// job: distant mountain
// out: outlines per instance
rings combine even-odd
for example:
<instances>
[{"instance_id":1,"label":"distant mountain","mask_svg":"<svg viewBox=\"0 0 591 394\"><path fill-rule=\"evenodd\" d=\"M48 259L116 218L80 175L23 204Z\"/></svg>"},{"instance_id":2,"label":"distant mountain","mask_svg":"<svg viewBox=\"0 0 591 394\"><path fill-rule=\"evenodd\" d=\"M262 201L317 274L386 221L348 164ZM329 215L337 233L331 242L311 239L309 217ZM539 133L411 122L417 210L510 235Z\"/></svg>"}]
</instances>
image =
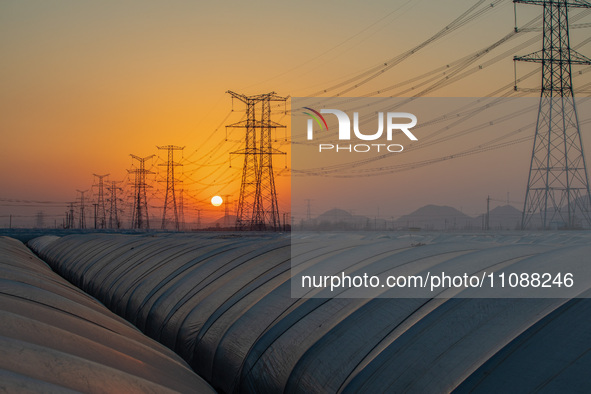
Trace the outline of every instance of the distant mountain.
<instances>
[{"instance_id":1,"label":"distant mountain","mask_svg":"<svg viewBox=\"0 0 591 394\"><path fill-rule=\"evenodd\" d=\"M474 218L450 206L426 205L409 214L402 216L394 221L352 214L345 210L336 208L327 211L315 218L301 221L298 228L312 230L356 231L361 230L403 230L414 229L444 231L480 231L484 228L485 220L484 214ZM521 211L511 205L497 206L490 211L489 226L490 230L514 230L519 228L521 223Z\"/></svg>"},{"instance_id":2,"label":"distant mountain","mask_svg":"<svg viewBox=\"0 0 591 394\"><path fill-rule=\"evenodd\" d=\"M352 215L351 213L344 210L335 208L325 212L310 222L304 224L309 228L314 228L318 230L362 230L367 228L367 224L370 219L364 216L356 215Z\"/></svg>"},{"instance_id":3,"label":"distant mountain","mask_svg":"<svg viewBox=\"0 0 591 394\"><path fill-rule=\"evenodd\" d=\"M222 226L226 225L233 226L235 225L237 217L234 215L224 215L224 216L215 221L214 224L218 224L218 223Z\"/></svg>"},{"instance_id":4,"label":"distant mountain","mask_svg":"<svg viewBox=\"0 0 591 394\"><path fill-rule=\"evenodd\" d=\"M410 214L401 217L393 222L394 229L398 229L419 228L425 230L475 230L482 226L473 218L463 213L452 207L446 206L428 205L418 209Z\"/></svg>"},{"instance_id":5,"label":"distant mountain","mask_svg":"<svg viewBox=\"0 0 591 394\"><path fill-rule=\"evenodd\" d=\"M522 212L516 208L510 205L503 205L490 210L489 219L489 230L516 230L521 227ZM476 218L476 223L481 223L481 227L484 228L485 220L485 213Z\"/></svg>"},{"instance_id":6,"label":"distant mountain","mask_svg":"<svg viewBox=\"0 0 591 394\"><path fill-rule=\"evenodd\" d=\"M220 218L216 220L211 222L207 222L203 223L202 228L210 228L214 229L229 228L234 228L236 224L236 219L238 218L234 215L225 215Z\"/></svg>"},{"instance_id":7,"label":"distant mountain","mask_svg":"<svg viewBox=\"0 0 591 394\"><path fill-rule=\"evenodd\" d=\"M348 221L352 220L353 216L352 214L344 210L335 208L325 212L317 217L316 220L320 222L324 221L331 222L337 222Z\"/></svg>"},{"instance_id":8,"label":"distant mountain","mask_svg":"<svg viewBox=\"0 0 591 394\"><path fill-rule=\"evenodd\" d=\"M308 220L302 220L299 224L298 228L308 230L319 230L324 231L328 230L333 231L346 231L369 230L387 230L385 219L375 219L360 215L354 215L347 211L336 208L325 212L315 218Z\"/></svg>"}]
</instances>

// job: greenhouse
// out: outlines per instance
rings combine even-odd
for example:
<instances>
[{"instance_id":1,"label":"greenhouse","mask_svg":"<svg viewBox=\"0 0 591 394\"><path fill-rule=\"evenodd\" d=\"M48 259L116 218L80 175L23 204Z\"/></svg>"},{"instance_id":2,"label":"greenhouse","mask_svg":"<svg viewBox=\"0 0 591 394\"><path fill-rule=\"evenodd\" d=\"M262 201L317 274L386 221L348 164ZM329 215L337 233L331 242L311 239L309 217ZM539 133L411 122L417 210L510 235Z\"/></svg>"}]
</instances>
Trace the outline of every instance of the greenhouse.
<instances>
[{"instance_id":1,"label":"greenhouse","mask_svg":"<svg viewBox=\"0 0 591 394\"><path fill-rule=\"evenodd\" d=\"M121 235L96 234L37 238L28 245L59 274L100 301L148 335L176 352L202 377L220 392L274 393L279 392L444 392L554 391L567 386L571 392L584 391L591 386L589 351L591 347L591 303L587 293L575 298L488 299L484 298L292 298L290 284L290 237L282 235L199 234ZM484 250L491 256L517 252L542 261L545 255L566 249L575 251L583 261L591 250L586 236L566 236L522 237L488 239L468 253L454 253L454 237L425 239L421 251L424 259L445 255L442 260L472 257L475 263ZM332 255L310 249L310 259L330 259ZM533 254L529 245L533 243L554 245ZM392 255L410 251L393 240ZM388 239L370 239L381 253Z\"/></svg>"},{"instance_id":2,"label":"greenhouse","mask_svg":"<svg viewBox=\"0 0 591 394\"><path fill-rule=\"evenodd\" d=\"M144 335L129 323L111 312L100 303L57 275L20 242L3 236L0 240L0 353L0 391L11 393L24 392L63 393L67 392L124 393L211 393L215 392L205 381L194 373L182 359L169 349Z\"/></svg>"}]
</instances>

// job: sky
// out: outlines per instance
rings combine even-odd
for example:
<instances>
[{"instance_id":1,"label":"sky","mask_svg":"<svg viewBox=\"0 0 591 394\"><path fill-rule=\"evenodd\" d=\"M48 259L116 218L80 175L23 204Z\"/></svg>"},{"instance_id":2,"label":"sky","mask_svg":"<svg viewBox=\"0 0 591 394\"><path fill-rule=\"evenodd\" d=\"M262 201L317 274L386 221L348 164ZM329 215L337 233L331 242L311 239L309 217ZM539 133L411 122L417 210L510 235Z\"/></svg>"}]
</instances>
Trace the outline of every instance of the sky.
<instances>
[{"instance_id":1,"label":"sky","mask_svg":"<svg viewBox=\"0 0 591 394\"><path fill-rule=\"evenodd\" d=\"M426 40L478 1L470 0L431 1L425 0L372 1L224 2L168 1L109 1L105 2L5 0L0 2L0 49L4 59L0 64L0 199L0 227L7 226L8 216L14 214L16 225L31 223L39 210L45 210L48 223L61 221L66 202L77 200L77 189L95 191L93 174L109 174L109 178L129 190L128 170L134 168L130 153L142 157L157 155L148 162L154 172L150 192L156 218L163 190L163 152L155 147L169 144L186 147L176 159L183 164L182 186L186 193L186 217L194 222L198 208L205 219L223 216L223 207L213 208L208 200L215 195L229 195L232 202L238 199L242 159L234 155L230 168L229 153L240 149L245 133L241 130L226 131L225 125L241 120L245 109L225 92L229 90L248 95L274 91L282 97L309 97L393 58ZM485 15L424 48L405 61L345 96L366 95L454 61L494 42L514 30L513 4L507 0L488 11ZM504 59L447 87L427 94L440 97L479 97L513 81L513 54L506 54ZM289 127L277 132L275 146L289 155L274 158L280 212L302 210L304 202L291 201L290 172L283 168L290 163L290 117L283 107L276 107L272 119ZM523 200L528 162L527 153L518 152L514 164L520 170L508 174L487 192ZM434 193L431 202L465 208L469 214L477 215L485 195L469 196L451 191L440 198ZM417 208L418 200L409 192L396 209L401 215ZM539 7L519 6L518 21L524 23L541 12ZM433 150L432 156L475 144L471 139ZM539 34L525 33L493 54L497 55ZM56 202L52 204L5 202L9 199ZM518 76L534 69L532 65L518 65ZM519 49L521 54L535 51L540 42ZM581 41L585 34L581 28L573 33L573 42ZM534 89L539 81L537 76L523 83ZM580 78L581 84L589 81L588 73ZM337 94L338 88L324 95ZM495 155L485 159L495 162Z\"/></svg>"}]
</instances>

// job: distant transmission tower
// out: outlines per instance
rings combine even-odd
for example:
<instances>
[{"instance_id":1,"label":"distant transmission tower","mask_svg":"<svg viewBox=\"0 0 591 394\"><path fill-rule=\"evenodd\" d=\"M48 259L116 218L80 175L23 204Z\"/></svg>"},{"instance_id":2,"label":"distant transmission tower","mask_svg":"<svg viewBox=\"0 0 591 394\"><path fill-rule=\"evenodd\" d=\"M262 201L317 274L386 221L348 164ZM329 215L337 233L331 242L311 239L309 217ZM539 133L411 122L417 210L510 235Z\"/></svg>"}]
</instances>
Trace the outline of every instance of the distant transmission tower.
<instances>
[{"instance_id":1,"label":"distant transmission tower","mask_svg":"<svg viewBox=\"0 0 591 394\"><path fill-rule=\"evenodd\" d=\"M133 194L132 227L134 229L150 229L149 220L147 199L146 190L147 186L146 181L146 174L153 174L153 172L145 169L145 162L153 157L155 155L151 155L147 157L141 158L132 154L130 156L139 162L139 167L127 171L134 174L134 181L133 185L134 189Z\"/></svg>"},{"instance_id":2,"label":"distant transmission tower","mask_svg":"<svg viewBox=\"0 0 591 394\"><path fill-rule=\"evenodd\" d=\"M279 215L272 163L272 156L276 154L286 154L273 148L271 135L273 129L284 126L271 121L271 101L285 101L286 98L277 96L274 92L259 95L249 96L228 91L230 95L246 104L246 120L226 126L237 128L245 128L246 132L244 149L230 153L244 155L244 161L240 192L238 203L236 226L237 230L256 230L279 229L281 224ZM256 105L260 103L260 120L256 116Z\"/></svg>"},{"instance_id":3,"label":"distant transmission tower","mask_svg":"<svg viewBox=\"0 0 591 394\"><path fill-rule=\"evenodd\" d=\"M156 146L160 150L167 150L167 162L158 165L167 167L165 199L162 218L161 229L166 229L167 219L167 210L173 209L173 217L174 227L176 231L180 231L179 220L179 214L177 206L175 183L180 181L175 179L175 172L174 170L176 166L182 166L182 164L174 161L174 150L182 150L186 147L180 147L172 145L165 146Z\"/></svg>"},{"instance_id":4,"label":"distant transmission tower","mask_svg":"<svg viewBox=\"0 0 591 394\"><path fill-rule=\"evenodd\" d=\"M543 6L543 49L528 55L515 57L515 61L542 63L542 85L538 116L526 195L522 217L522 229L540 225L544 230L552 227L565 228L576 228L581 226L579 214L587 225L591 225L589 209L591 205L588 177L581 138L580 127L574 97L571 69L572 65L591 65L591 60L570 48L568 8L591 8L591 3L581 0L514 0L514 3L534 4Z\"/></svg>"},{"instance_id":5,"label":"distant transmission tower","mask_svg":"<svg viewBox=\"0 0 591 394\"><path fill-rule=\"evenodd\" d=\"M224 217L223 224L226 229L230 226L229 220L230 212L229 207L230 209L230 199L231 195L227 194L225 195L224 196Z\"/></svg>"},{"instance_id":6,"label":"distant transmission tower","mask_svg":"<svg viewBox=\"0 0 591 394\"><path fill-rule=\"evenodd\" d=\"M40 228L45 228L45 215L44 211L38 211L36 215L35 228L42 229Z\"/></svg>"},{"instance_id":7,"label":"distant transmission tower","mask_svg":"<svg viewBox=\"0 0 591 394\"><path fill-rule=\"evenodd\" d=\"M111 186L107 187L110 193L110 196L108 200L110 204L109 210L109 214L108 229L120 229L120 222L118 214L118 209L117 202L118 204L117 190L122 191L122 188L117 186L118 181L111 181Z\"/></svg>"},{"instance_id":8,"label":"distant transmission tower","mask_svg":"<svg viewBox=\"0 0 591 394\"><path fill-rule=\"evenodd\" d=\"M79 212L79 227L80 229L84 229L86 228L85 215L85 193L89 191L87 190L77 190L78 193L80 193Z\"/></svg>"},{"instance_id":9,"label":"distant transmission tower","mask_svg":"<svg viewBox=\"0 0 591 394\"><path fill-rule=\"evenodd\" d=\"M98 178L98 182L97 202L95 219L96 223L95 222L96 228L102 229L106 228L106 213L104 193L104 178L110 175L108 174L102 175L92 174Z\"/></svg>"},{"instance_id":10,"label":"distant transmission tower","mask_svg":"<svg viewBox=\"0 0 591 394\"><path fill-rule=\"evenodd\" d=\"M69 211L67 211L67 217L66 215L67 221L66 219L67 225L66 223L66 228L71 229L75 228L74 227L74 206L75 202L70 202L69 205Z\"/></svg>"},{"instance_id":11,"label":"distant transmission tower","mask_svg":"<svg viewBox=\"0 0 591 394\"><path fill-rule=\"evenodd\" d=\"M178 217L179 215L179 225L180 231L184 231L185 230L185 226L184 205L184 189L181 189L179 194L178 213L179 211Z\"/></svg>"}]
</instances>

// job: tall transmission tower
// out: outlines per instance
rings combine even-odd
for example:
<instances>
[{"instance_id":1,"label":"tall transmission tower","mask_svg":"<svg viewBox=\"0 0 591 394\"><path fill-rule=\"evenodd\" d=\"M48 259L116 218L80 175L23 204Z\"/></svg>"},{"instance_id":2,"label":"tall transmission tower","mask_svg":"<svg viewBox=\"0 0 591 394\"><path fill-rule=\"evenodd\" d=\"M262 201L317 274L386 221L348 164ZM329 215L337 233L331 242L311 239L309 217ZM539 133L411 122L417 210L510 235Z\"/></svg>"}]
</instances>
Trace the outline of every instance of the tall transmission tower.
<instances>
[{"instance_id":1,"label":"tall transmission tower","mask_svg":"<svg viewBox=\"0 0 591 394\"><path fill-rule=\"evenodd\" d=\"M583 0L515 0L513 2L543 6L543 49L524 56L516 56L513 60L538 63L542 63L542 81L540 101L526 195L521 225L522 229L541 226L544 230L552 227L565 228L576 228L581 226L581 217L587 225L591 225L589 184L572 82L572 65L591 65L591 60L570 48L568 8L591 8L591 3Z\"/></svg>"},{"instance_id":2,"label":"tall transmission tower","mask_svg":"<svg viewBox=\"0 0 591 394\"><path fill-rule=\"evenodd\" d=\"M84 229L86 228L85 215L85 193L89 191L87 190L77 190L78 193L80 193L79 212L79 227L80 229Z\"/></svg>"},{"instance_id":3,"label":"tall transmission tower","mask_svg":"<svg viewBox=\"0 0 591 394\"><path fill-rule=\"evenodd\" d=\"M162 218L161 229L166 229L167 225L167 211L172 209L173 213L173 220L175 231L180 231L179 220L179 214L177 206L175 182L176 183L181 181L175 179L175 172L174 170L176 166L182 166L182 164L174 161L174 151L178 150L182 151L185 147L170 145L165 146L157 146L158 150L167 150L167 162L158 165L167 167L165 199Z\"/></svg>"},{"instance_id":4,"label":"tall transmission tower","mask_svg":"<svg viewBox=\"0 0 591 394\"><path fill-rule=\"evenodd\" d=\"M272 143L272 130L278 127L286 127L271 121L271 101L286 101L288 98L279 97L271 93L262 101L262 117L260 147L260 156L259 179L257 182L260 198L256 200L259 205L255 210L260 216L261 223L269 224L273 230L281 230L281 221L279 213L276 189L275 185L273 167L273 154L285 155L286 153L273 148Z\"/></svg>"},{"instance_id":5,"label":"tall transmission tower","mask_svg":"<svg viewBox=\"0 0 591 394\"><path fill-rule=\"evenodd\" d=\"M109 199L108 200L110 204L109 211L108 229L118 229L121 227L119 218L118 213L118 208L117 204L119 199L117 196L117 190L122 191L122 188L117 186L118 181L111 181L111 186L107 187L110 193Z\"/></svg>"},{"instance_id":6,"label":"tall transmission tower","mask_svg":"<svg viewBox=\"0 0 591 394\"><path fill-rule=\"evenodd\" d=\"M251 96L228 91L232 97L246 104L246 120L229 125L226 127L242 128L246 130L244 149L230 153L244 155L244 160L236 223L236 230L255 230L280 229L280 222L272 162L272 155L286 153L272 148L272 130L284 126L271 121L271 101L284 101L288 98L277 96L275 92ZM260 108L260 119L257 119L256 108L258 104Z\"/></svg>"},{"instance_id":7,"label":"tall transmission tower","mask_svg":"<svg viewBox=\"0 0 591 394\"><path fill-rule=\"evenodd\" d=\"M146 188L148 187L146 183L146 174L153 174L153 172L145 169L145 162L153 157L155 155L152 155L142 158L132 154L129 156L138 161L139 166L127 172L134 174L134 181L133 185L134 189L133 194L132 227L134 229L150 229L149 220L147 199Z\"/></svg>"},{"instance_id":8,"label":"tall transmission tower","mask_svg":"<svg viewBox=\"0 0 591 394\"><path fill-rule=\"evenodd\" d=\"M97 204L96 209L95 222L96 228L102 229L106 228L106 211L104 193L104 178L110 175L108 174L102 175L94 174L93 175L98 178L98 185L97 183L98 188L96 204Z\"/></svg>"}]
</instances>

